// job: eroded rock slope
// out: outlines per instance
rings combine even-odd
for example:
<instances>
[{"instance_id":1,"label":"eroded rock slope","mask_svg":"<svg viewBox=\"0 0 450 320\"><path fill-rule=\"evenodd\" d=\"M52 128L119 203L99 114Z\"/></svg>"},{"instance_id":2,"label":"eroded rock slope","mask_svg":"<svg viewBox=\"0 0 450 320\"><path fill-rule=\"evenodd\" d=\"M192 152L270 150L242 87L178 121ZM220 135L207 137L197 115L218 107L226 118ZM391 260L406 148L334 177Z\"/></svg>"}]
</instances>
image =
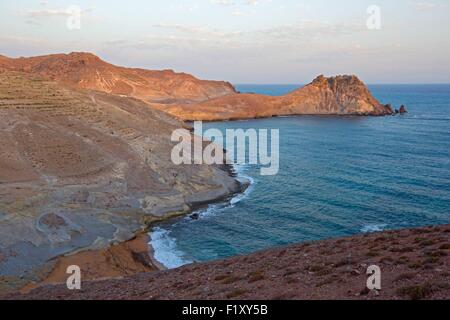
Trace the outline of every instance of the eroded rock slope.
<instances>
[{"instance_id":1,"label":"eroded rock slope","mask_svg":"<svg viewBox=\"0 0 450 320\"><path fill-rule=\"evenodd\" d=\"M156 105L155 107L171 114L182 120L200 120L209 121L242 119L261 118L277 116L298 115L364 115L377 116L394 114L391 106L381 104L370 92L364 83L355 76L343 76L329 77L319 76L311 83L288 94L281 96L269 96L257 94L231 94L195 104L169 105Z\"/></svg>"},{"instance_id":2,"label":"eroded rock slope","mask_svg":"<svg viewBox=\"0 0 450 320\"><path fill-rule=\"evenodd\" d=\"M127 68L113 65L102 60L93 54L81 52L75 52L68 54L57 54L35 57L11 59L0 55L0 69L32 73L77 88L90 89L120 95L124 95L137 98L147 102L168 104L169 103L186 103L199 102L236 92L231 84L221 81L208 81L198 79L191 75L184 73L176 73L171 70L149 70L134 68Z\"/></svg>"},{"instance_id":3,"label":"eroded rock slope","mask_svg":"<svg viewBox=\"0 0 450 320\"><path fill-rule=\"evenodd\" d=\"M39 281L46 266L50 269L54 257L79 250L103 248L112 243L127 241L153 221L188 212L194 204L220 199L240 190L240 184L225 170L214 166L200 165L175 166L170 157L173 144L170 140L171 131L184 125L166 114L150 108L141 101L93 91L75 91L33 75L15 72L1 72L0 78L0 288L14 287L32 280Z\"/></svg>"}]
</instances>

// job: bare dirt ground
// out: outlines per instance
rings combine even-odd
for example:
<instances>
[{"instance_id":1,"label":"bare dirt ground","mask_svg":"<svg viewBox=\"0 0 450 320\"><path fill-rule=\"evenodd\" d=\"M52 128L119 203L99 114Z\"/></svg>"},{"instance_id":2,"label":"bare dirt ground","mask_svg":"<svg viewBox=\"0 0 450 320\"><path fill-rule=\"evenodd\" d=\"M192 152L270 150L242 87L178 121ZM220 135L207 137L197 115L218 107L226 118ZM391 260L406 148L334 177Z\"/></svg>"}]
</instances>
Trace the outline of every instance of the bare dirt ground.
<instances>
[{"instance_id":1,"label":"bare dirt ground","mask_svg":"<svg viewBox=\"0 0 450 320\"><path fill-rule=\"evenodd\" d=\"M237 92L229 82L201 80L189 74L183 73L177 73L171 70L149 70L116 66L102 60L93 54L82 52L74 52L69 54L56 54L26 58L20 58L14 59L0 56L0 69L30 73L68 85L75 88L90 89L120 95L134 97L149 102L169 104L174 102L183 103L188 103L204 101L220 96L231 94Z\"/></svg>"},{"instance_id":2,"label":"bare dirt ground","mask_svg":"<svg viewBox=\"0 0 450 320\"><path fill-rule=\"evenodd\" d=\"M42 281L38 283L30 283L20 289L20 292L27 293L36 288L41 286L65 283L67 276L67 270L69 266L78 265L83 272L83 278L88 281L93 280L108 279L134 275L141 273L155 271L159 269L160 265L154 260L149 251L149 236L144 233L129 241L97 250L89 250L57 258L53 268L46 278Z\"/></svg>"},{"instance_id":3,"label":"bare dirt ground","mask_svg":"<svg viewBox=\"0 0 450 320\"><path fill-rule=\"evenodd\" d=\"M34 283L38 283L47 277L59 257L85 250L103 250L110 246L130 240L143 231L153 222L188 213L200 202L216 201L241 190L241 185L222 167L206 165L175 165L171 160L171 152L174 144L171 140L172 131L186 126L163 112L154 110L140 100L87 90L74 90L37 76L19 72L0 72L0 292L12 290Z\"/></svg>"},{"instance_id":4,"label":"bare dirt ground","mask_svg":"<svg viewBox=\"0 0 450 320\"><path fill-rule=\"evenodd\" d=\"M174 270L150 272L124 278L89 282L83 282L81 291L69 291L65 285L51 286L39 288L26 295L14 294L3 297L7 299L211 299L416 299L450 299L450 225L414 229L384 232L296 245L259 252L248 256L240 256L225 260L187 266ZM372 291L366 290L367 268L371 265L378 265L381 269L381 291Z\"/></svg>"}]
</instances>

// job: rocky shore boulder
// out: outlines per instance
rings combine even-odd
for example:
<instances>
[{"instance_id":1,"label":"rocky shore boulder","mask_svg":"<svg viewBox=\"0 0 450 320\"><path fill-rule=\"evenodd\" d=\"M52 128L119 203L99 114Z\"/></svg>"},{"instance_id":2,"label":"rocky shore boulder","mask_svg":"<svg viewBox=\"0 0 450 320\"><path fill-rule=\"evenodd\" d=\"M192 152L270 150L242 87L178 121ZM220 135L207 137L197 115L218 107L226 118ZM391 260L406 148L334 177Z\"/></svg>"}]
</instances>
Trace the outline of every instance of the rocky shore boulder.
<instances>
[{"instance_id":1,"label":"rocky shore boulder","mask_svg":"<svg viewBox=\"0 0 450 320\"><path fill-rule=\"evenodd\" d=\"M402 105L399 110L399 113L402 114L408 113L408 112L405 106L403 105Z\"/></svg>"}]
</instances>

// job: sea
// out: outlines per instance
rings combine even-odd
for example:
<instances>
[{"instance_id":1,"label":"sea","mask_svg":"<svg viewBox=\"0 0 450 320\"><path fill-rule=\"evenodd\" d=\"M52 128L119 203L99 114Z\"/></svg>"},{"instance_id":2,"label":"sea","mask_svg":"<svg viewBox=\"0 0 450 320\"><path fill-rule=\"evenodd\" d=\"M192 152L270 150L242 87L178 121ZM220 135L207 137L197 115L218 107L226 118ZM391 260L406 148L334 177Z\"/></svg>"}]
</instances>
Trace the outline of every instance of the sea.
<instances>
[{"instance_id":1,"label":"sea","mask_svg":"<svg viewBox=\"0 0 450 320\"><path fill-rule=\"evenodd\" d=\"M383 103L392 103L395 108L404 104L409 112L404 115L377 117L300 116L241 121L205 123L203 128L232 129L280 129L279 174L272 176L261 176L259 165L235 165L236 170L240 179L248 179L252 183L247 191L226 202L212 205L199 211L199 220L186 217L166 222L155 227L150 234L155 258L169 269L195 262L202 262L255 252L263 249L297 243L388 230L450 223L450 85L370 85L372 94ZM238 91L280 96L295 89L300 85L246 85L236 85Z\"/></svg>"}]
</instances>

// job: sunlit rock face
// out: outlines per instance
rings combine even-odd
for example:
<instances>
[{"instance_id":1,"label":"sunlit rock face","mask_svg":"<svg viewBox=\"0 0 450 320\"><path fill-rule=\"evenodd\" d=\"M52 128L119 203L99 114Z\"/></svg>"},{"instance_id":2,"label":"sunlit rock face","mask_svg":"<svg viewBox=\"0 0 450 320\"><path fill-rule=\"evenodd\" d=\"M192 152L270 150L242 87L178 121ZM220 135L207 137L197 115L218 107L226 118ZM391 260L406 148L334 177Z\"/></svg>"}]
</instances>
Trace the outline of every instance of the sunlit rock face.
<instances>
[{"instance_id":1,"label":"sunlit rock face","mask_svg":"<svg viewBox=\"0 0 450 320\"><path fill-rule=\"evenodd\" d=\"M377 101L372 95L364 83L355 76L343 76L329 77L319 76L313 82L286 95L277 97L254 94L233 94L206 101L198 104L184 105L156 106L159 108L183 120L226 120L268 117L287 115L369 115L374 116L389 115L393 113L392 108Z\"/></svg>"},{"instance_id":2,"label":"sunlit rock face","mask_svg":"<svg viewBox=\"0 0 450 320\"><path fill-rule=\"evenodd\" d=\"M234 87L226 82L200 80L191 75L183 73L176 73L171 70L165 70L159 71L121 67L110 64L90 53L57 54L27 58L10 59L0 56L0 69L5 69L32 73L78 88L91 89L120 95L124 95L138 98L148 102L168 104L176 102L181 103L199 102L225 95L235 93Z\"/></svg>"},{"instance_id":3,"label":"sunlit rock face","mask_svg":"<svg viewBox=\"0 0 450 320\"><path fill-rule=\"evenodd\" d=\"M88 53L70 53L27 58L11 59L0 56L0 70L12 70L28 72L42 76L76 88L90 89L118 95L138 98L155 108L166 112L182 120L206 120L204 121L243 119L289 115L367 115L376 116L393 114L393 109L388 105L383 105L374 98L364 83L355 76L318 77L309 84L286 95L277 97L254 94L239 94L229 82L199 80L190 74L176 73L171 70L157 71L119 67L105 62L95 55Z\"/></svg>"}]
</instances>

